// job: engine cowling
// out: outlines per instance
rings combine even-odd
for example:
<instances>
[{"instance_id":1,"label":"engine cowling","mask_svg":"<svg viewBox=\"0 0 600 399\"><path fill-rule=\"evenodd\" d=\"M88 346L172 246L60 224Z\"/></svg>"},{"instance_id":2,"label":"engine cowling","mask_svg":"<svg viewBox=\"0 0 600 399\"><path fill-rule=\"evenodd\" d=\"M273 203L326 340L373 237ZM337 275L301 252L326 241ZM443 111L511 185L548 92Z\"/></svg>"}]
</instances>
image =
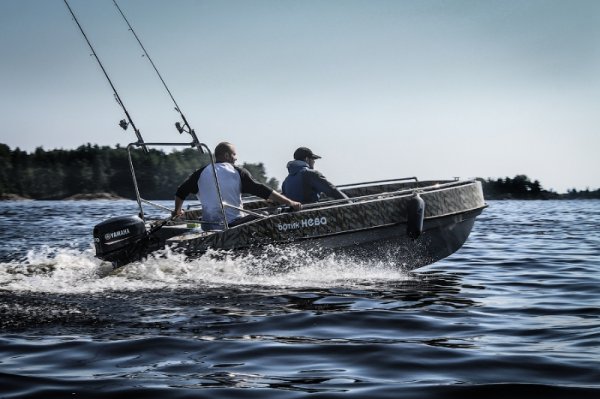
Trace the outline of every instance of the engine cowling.
<instances>
[{"instance_id":1,"label":"engine cowling","mask_svg":"<svg viewBox=\"0 0 600 399\"><path fill-rule=\"evenodd\" d=\"M129 253L136 250L139 243L146 237L147 233L144 221L137 216L120 216L108 219L95 226L93 230L94 242L97 257L104 260L113 262L119 261Z\"/></svg>"}]
</instances>

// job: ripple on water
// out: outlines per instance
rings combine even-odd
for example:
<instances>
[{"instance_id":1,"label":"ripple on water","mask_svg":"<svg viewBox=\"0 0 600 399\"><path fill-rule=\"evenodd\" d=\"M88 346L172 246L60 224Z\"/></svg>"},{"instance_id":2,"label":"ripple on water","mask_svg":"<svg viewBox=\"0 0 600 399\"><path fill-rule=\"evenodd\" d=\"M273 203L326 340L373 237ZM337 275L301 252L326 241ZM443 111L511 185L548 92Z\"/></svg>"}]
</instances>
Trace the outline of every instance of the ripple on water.
<instances>
[{"instance_id":1,"label":"ripple on water","mask_svg":"<svg viewBox=\"0 0 600 399\"><path fill-rule=\"evenodd\" d=\"M55 397L74 393L85 398L137 396L158 397L299 397L310 393L324 397L480 397L597 398L600 394L600 314L597 301L600 296L600 203L596 201L492 201L477 222L470 238L459 252L433 265L408 274L393 265L351 262L342 258L313 259L279 269L260 258L205 257L187 263L169 251L106 276L90 245L90 227L105 217L121 214L124 207L135 209L135 203L90 202L83 205L59 203L0 206L0 216L3 226L25 221L27 226L11 235L0 233L0 381L4 396ZM45 235L49 222L58 223L63 231ZM86 213L86 221L70 226L73 214ZM292 260L305 255L292 252L281 254Z\"/></svg>"}]
</instances>

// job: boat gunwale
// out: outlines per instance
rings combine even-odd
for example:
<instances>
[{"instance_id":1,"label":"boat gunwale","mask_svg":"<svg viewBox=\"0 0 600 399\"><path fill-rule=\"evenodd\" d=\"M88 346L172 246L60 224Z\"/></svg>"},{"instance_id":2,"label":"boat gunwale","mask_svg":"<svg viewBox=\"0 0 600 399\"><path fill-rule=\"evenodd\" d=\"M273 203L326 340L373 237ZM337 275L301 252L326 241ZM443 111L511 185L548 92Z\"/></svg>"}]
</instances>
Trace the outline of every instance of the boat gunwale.
<instances>
[{"instance_id":1,"label":"boat gunwale","mask_svg":"<svg viewBox=\"0 0 600 399\"><path fill-rule=\"evenodd\" d=\"M394 192L383 192L379 194L361 196L359 201L337 200L323 202L311 208L298 211L267 215L263 218L257 218L225 230L215 231L208 231L196 234L188 232L172 237L168 241L174 245L183 244L191 240L201 239L202 240L214 235L224 236L234 232L229 230L239 231L256 228L256 224L265 223L276 223L278 218L286 218L327 209L332 209L344 207L358 207L376 202L385 202L396 201L414 195L415 190L426 194L451 190L459 187L480 184L476 179L471 180L453 181L441 185L437 184L426 187L414 188L401 190ZM301 241L354 233L391 227L407 223L403 221L396 221L394 222L384 223L345 229L341 231L322 232L316 235L291 237L287 240L277 240L278 242ZM426 216L423 220L432 221L443 218L480 211L489 206L483 201L483 205L466 208L451 212ZM274 209L270 207L257 209ZM382 194L386 197L381 198Z\"/></svg>"},{"instance_id":2,"label":"boat gunwale","mask_svg":"<svg viewBox=\"0 0 600 399\"><path fill-rule=\"evenodd\" d=\"M259 218L231 227L225 230L238 228L264 220L289 214L299 214L316 211L322 209L361 205L371 203L377 201L385 201L392 200L420 193L442 192L453 188L479 183L476 179L462 180L450 181L440 184L439 182L434 184L422 187L405 188L405 189L387 192L383 192L344 199L338 199L314 203L304 205L300 211L291 212L271 213ZM254 214L260 211L270 211L283 208L282 206L268 206L251 209ZM198 219L184 219L175 224L181 224L189 222L199 223ZM390 185L392 184L374 184L363 187L374 187ZM201 211L201 206L191 212ZM430 218L433 216L429 216L425 218Z\"/></svg>"},{"instance_id":3,"label":"boat gunwale","mask_svg":"<svg viewBox=\"0 0 600 399\"><path fill-rule=\"evenodd\" d=\"M349 199L339 199L304 205L300 211L266 215L261 219L257 219L232 227L235 228L266 219L289 214L300 214L306 212L310 212L321 209L360 205L381 201L381 202L393 200L413 195L416 193L426 193L446 191L461 186L466 186L472 184L478 184L477 179L467 180L454 181L442 184L437 183L430 186L405 189L391 192L383 192L376 194L370 194L358 197L353 197ZM445 214L425 217L428 219L465 212L459 211ZM253 209L253 211L257 211L277 208L279 207L264 207ZM469 208L465 211L468 211L487 207L484 201L485 206ZM365 187L375 187L381 185L378 184Z\"/></svg>"}]
</instances>

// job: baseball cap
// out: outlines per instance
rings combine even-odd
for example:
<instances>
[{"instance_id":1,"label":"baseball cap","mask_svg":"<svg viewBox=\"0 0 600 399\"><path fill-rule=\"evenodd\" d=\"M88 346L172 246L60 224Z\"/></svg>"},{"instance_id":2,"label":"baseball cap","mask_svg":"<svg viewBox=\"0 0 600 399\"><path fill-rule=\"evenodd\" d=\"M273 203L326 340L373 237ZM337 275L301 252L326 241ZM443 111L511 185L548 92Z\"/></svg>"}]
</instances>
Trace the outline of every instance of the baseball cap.
<instances>
[{"instance_id":1,"label":"baseball cap","mask_svg":"<svg viewBox=\"0 0 600 399\"><path fill-rule=\"evenodd\" d=\"M294 152L294 156L293 154L295 160L303 160L306 158L317 159L321 159L321 156L319 156L313 153L309 148L305 147L300 147Z\"/></svg>"}]
</instances>

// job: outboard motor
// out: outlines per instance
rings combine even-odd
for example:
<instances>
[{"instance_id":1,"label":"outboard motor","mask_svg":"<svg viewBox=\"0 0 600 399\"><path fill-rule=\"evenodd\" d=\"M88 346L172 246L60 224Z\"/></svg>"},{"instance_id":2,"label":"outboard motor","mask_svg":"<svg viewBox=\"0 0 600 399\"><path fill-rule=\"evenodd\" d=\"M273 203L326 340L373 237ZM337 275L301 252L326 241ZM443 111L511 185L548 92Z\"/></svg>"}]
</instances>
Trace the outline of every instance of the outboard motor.
<instances>
[{"instance_id":1,"label":"outboard motor","mask_svg":"<svg viewBox=\"0 0 600 399\"><path fill-rule=\"evenodd\" d=\"M93 230L96 257L111 262L116 266L120 266L133 260L139 255L147 235L145 224L143 220L137 216L121 216L111 218L96 225Z\"/></svg>"},{"instance_id":2,"label":"outboard motor","mask_svg":"<svg viewBox=\"0 0 600 399\"><path fill-rule=\"evenodd\" d=\"M423 230L424 214L425 208L425 204L424 200L420 197L418 193L415 193L409 201L407 207L407 234L409 238L414 239L418 238L421 234Z\"/></svg>"}]
</instances>

